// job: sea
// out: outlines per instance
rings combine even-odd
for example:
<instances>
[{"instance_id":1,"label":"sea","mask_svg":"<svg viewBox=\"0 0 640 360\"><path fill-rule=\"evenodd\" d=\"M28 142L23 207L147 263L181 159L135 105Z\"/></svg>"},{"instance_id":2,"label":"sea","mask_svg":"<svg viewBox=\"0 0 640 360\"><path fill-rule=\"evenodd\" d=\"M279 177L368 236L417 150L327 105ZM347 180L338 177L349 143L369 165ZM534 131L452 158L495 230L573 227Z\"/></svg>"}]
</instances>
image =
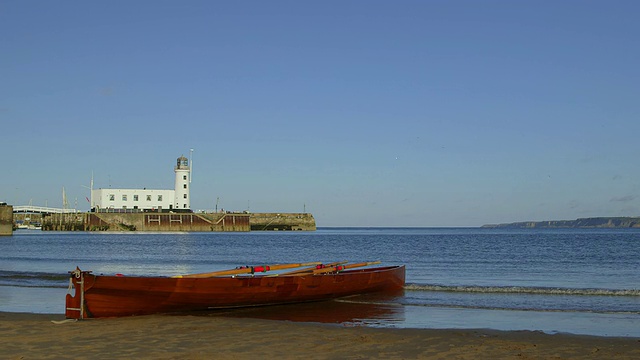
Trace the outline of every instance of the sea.
<instances>
[{"instance_id":1,"label":"sea","mask_svg":"<svg viewBox=\"0 0 640 360\"><path fill-rule=\"evenodd\" d=\"M497 229L475 228L319 228L316 232L160 233L49 232L18 230L11 236L0 237L0 311L57 314L64 314L64 298L69 289L69 272L77 267L99 274L116 274L148 276L168 276L228 269L246 265L263 265L320 261L326 263L340 261L380 261L382 265L406 265L406 287L396 294L371 294L315 303L213 311L198 315L207 316L247 317L368 327L521 330L614 337L640 337L640 229Z\"/></svg>"}]
</instances>

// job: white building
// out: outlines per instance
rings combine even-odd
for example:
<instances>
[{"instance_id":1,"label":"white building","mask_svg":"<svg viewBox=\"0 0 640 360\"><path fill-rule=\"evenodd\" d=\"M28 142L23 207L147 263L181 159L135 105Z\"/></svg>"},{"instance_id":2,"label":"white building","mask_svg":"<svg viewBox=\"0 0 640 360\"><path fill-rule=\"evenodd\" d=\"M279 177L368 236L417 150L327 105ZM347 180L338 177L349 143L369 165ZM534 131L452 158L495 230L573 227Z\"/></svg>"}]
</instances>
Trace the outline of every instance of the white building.
<instances>
[{"instance_id":1,"label":"white building","mask_svg":"<svg viewBox=\"0 0 640 360\"><path fill-rule=\"evenodd\" d=\"M175 186L173 190L146 189L91 189L91 207L93 211L100 212L172 211L190 211L190 195L191 169L189 165L189 161L186 157L182 156L177 159L177 164L174 169L175 175Z\"/></svg>"}]
</instances>

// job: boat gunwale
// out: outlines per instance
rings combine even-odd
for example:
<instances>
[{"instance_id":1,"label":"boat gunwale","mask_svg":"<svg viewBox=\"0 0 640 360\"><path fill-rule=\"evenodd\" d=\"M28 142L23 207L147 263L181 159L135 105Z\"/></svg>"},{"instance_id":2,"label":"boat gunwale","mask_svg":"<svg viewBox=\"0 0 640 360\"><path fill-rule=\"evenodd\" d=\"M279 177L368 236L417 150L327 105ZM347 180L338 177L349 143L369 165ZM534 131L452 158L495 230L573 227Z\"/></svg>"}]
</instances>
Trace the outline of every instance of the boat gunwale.
<instances>
[{"instance_id":1,"label":"boat gunwale","mask_svg":"<svg viewBox=\"0 0 640 360\"><path fill-rule=\"evenodd\" d=\"M358 269L351 269L315 274L311 273L307 274L293 274L289 275L283 274L274 274L262 273L230 275L213 276L209 277L195 278L177 278L170 276L138 275L123 275L121 274L115 275L95 274L91 272L85 272L91 276L105 278L134 279L158 279L185 280L197 280L220 279L244 279L270 277L277 277L281 278L288 277L296 278L312 276L323 276L346 275L360 273L379 272L383 272L395 270L399 268L405 267L405 265L393 265L389 266L377 267Z\"/></svg>"}]
</instances>

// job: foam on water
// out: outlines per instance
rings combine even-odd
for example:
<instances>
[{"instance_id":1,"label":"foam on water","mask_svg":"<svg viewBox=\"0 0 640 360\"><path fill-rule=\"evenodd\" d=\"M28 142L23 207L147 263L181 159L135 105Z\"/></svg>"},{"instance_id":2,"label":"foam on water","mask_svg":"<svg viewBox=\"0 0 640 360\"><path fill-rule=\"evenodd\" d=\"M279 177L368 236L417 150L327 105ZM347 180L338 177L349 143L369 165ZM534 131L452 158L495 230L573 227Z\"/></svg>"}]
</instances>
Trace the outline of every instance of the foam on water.
<instances>
[{"instance_id":1,"label":"foam on water","mask_svg":"<svg viewBox=\"0 0 640 360\"><path fill-rule=\"evenodd\" d=\"M404 288L409 291L429 291L452 292L479 293L525 294L563 295L590 296L631 296L640 297L640 290L636 289L587 289L565 288L526 287L516 286L452 286L424 284L406 284Z\"/></svg>"}]
</instances>

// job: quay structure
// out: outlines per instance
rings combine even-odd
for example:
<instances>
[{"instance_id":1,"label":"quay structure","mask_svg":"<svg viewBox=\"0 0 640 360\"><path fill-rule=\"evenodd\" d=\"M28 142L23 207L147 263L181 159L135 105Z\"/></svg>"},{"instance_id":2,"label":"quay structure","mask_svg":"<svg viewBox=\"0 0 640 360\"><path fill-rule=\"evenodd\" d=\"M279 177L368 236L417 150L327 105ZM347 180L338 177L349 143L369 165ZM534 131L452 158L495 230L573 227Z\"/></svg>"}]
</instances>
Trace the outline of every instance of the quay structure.
<instances>
[{"instance_id":1,"label":"quay structure","mask_svg":"<svg viewBox=\"0 0 640 360\"><path fill-rule=\"evenodd\" d=\"M245 213L223 212L175 213L157 212L119 213L95 212L59 213L44 215L42 222L42 231L135 231L168 232L173 231L186 232L236 232L259 231L316 231L315 219L311 213Z\"/></svg>"},{"instance_id":2,"label":"quay structure","mask_svg":"<svg viewBox=\"0 0 640 360\"><path fill-rule=\"evenodd\" d=\"M12 235L13 231L13 207L1 201L0 206L0 236Z\"/></svg>"},{"instance_id":3,"label":"quay structure","mask_svg":"<svg viewBox=\"0 0 640 360\"><path fill-rule=\"evenodd\" d=\"M309 213L260 213L238 212L193 212L191 208L191 197L190 190L192 178L192 165L190 160L181 155L174 166L175 180L174 189L116 189L112 188L94 189L91 185L91 208L89 212L70 212L46 214L42 216L42 231L181 231L185 232L194 231L202 232L207 231L316 231L316 224L313 215Z\"/></svg>"}]
</instances>

